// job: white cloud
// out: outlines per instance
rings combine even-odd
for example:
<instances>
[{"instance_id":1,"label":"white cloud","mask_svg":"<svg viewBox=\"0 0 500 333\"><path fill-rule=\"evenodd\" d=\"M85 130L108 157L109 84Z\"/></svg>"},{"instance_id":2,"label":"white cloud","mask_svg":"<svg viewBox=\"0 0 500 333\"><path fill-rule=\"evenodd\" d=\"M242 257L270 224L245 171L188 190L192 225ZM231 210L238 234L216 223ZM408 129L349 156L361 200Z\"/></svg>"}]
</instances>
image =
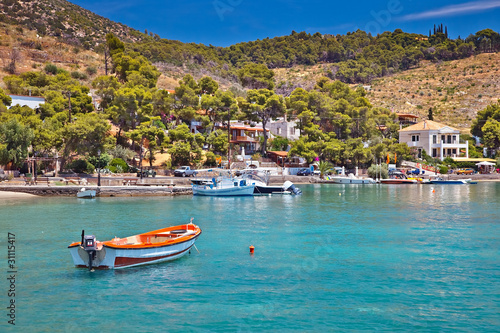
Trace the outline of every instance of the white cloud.
<instances>
[{"instance_id":1,"label":"white cloud","mask_svg":"<svg viewBox=\"0 0 500 333\"><path fill-rule=\"evenodd\" d=\"M447 6L440 8L419 13L409 14L404 16L399 20L406 21L410 21L440 17L453 16L473 13L483 11L500 7L500 0L487 0L485 1L477 1L454 5Z\"/></svg>"}]
</instances>

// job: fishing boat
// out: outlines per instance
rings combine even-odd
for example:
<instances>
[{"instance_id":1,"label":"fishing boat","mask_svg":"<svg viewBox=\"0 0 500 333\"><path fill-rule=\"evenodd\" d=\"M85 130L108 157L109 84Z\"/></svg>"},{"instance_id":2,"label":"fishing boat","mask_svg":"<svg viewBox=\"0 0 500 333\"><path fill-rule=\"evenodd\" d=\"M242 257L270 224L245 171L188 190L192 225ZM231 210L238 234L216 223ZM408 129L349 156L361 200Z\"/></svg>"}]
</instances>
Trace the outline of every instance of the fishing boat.
<instances>
[{"instance_id":1,"label":"fishing boat","mask_svg":"<svg viewBox=\"0 0 500 333\"><path fill-rule=\"evenodd\" d=\"M77 198L95 198L96 196L96 190L88 190L84 188L81 189L81 190L77 192Z\"/></svg>"},{"instance_id":2,"label":"fishing boat","mask_svg":"<svg viewBox=\"0 0 500 333\"><path fill-rule=\"evenodd\" d=\"M246 180L248 184L252 184L255 185L253 194L256 195L283 194L292 194L299 195L303 192L298 188L290 181L286 181L281 185L269 185L269 174L266 170L252 169L245 169L241 171L239 177Z\"/></svg>"},{"instance_id":3,"label":"fishing boat","mask_svg":"<svg viewBox=\"0 0 500 333\"><path fill-rule=\"evenodd\" d=\"M439 184L450 185L457 184L461 185L466 184L473 184L476 182L472 182L472 179L458 179L452 180L448 179L444 179L440 177L432 179L430 181L431 184Z\"/></svg>"},{"instance_id":4,"label":"fishing boat","mask_svg":"<svg viewBox=\"0 0 500 333\"><path fill-rule=\"evenodd\" d=\"M406 184L417 184L418 182L417 180L413 179L408 179L404 173L398 171L394 171L389 173L389 178L385 179L380 179L380 183L383 184L399 184L397 185Z\"/></svg>"},{"instance_id":5,"label":"fishing boat","mask_svg":"<svg viewBox=\"0 0 500 333\"><path fill-rule=\"evenodd\" d=\"M236 177L217 177L219 178L205 179L195 179L191 180L192 186L193 195L208 196L252 196L254 192L255 188L255 184L249 184L245 179L241 179Z\"/></svg>"},{"instance_id":6,"label":"fishing boat","mask_svg":"<svg viewBox=\"0 0 500 333\"><path fill-rule=\"evenodd\" d=\"M337 184L375 184L375 180L371 178L367 177L366 178L357 176L351 173L347 176L341 176L343 175L334 176L328 176L327 179L328 180L332 181Z\"/></svg>"},{"instance_id":7,"label":"fishing boat","mask_svg":"<svg viewBox=\"0 0 500 333\"><path fill-rule=\"evenodd\" d=\"M193 224L191 219L191 223L156 230L137 235L121 238L116 237L111 240L101 242L96 240L95 235L86 235L82 229L82 235L81 242L75 242L69 245L70 252L72 256L75 266L84 268L87 267L90 271L94 268L101 269L118 269L173 260L179 258L188 253L201 233L201 229L197 225Z\"/></svg>"}]
</instances>

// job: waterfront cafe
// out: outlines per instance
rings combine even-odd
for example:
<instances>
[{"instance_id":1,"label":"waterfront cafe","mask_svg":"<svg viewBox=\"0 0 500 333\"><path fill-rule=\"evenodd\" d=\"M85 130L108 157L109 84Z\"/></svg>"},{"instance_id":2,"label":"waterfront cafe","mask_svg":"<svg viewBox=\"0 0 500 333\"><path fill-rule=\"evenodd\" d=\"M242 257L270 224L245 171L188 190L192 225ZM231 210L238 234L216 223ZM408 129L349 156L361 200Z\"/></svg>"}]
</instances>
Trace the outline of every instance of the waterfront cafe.
<instances>
[{"instance_id":1,"label":"waterfront cafe","mask_svg":"<svg viewBox=\"0 0 500 333\"><path fill-rule=\"evenodd\" d=\"M495 169L496 163L485 161L481 161L483 162L476 163L476 165L478 168L478 172L482 174L488 174L493 173L497 170Z\"/></svg>"}]
</instances>

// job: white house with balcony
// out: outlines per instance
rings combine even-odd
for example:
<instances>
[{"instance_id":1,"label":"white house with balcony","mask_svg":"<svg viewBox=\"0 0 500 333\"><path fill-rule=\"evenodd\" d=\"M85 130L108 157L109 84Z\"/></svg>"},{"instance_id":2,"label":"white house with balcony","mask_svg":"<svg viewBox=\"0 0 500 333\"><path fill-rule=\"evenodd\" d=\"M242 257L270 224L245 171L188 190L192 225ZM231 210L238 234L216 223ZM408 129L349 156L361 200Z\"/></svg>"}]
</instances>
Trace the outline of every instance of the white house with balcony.
<instances>
[{"instance_id":1,"label":"white house with balcony","mask_svg":"<svg viewBox=\"0 0 500 333\"><path fill-rule=\"evenodd\" d=\"M460 132L458 129L430 120L426 120L399 130L399 143L405 143L412 149L416 150L420 159L422 155L422 150L425 150L427 154L435 158L442 160L447 157L456 158L468 158L468 144L465 140L462 144L460 141Z\"/></svg>"}]
</instances>

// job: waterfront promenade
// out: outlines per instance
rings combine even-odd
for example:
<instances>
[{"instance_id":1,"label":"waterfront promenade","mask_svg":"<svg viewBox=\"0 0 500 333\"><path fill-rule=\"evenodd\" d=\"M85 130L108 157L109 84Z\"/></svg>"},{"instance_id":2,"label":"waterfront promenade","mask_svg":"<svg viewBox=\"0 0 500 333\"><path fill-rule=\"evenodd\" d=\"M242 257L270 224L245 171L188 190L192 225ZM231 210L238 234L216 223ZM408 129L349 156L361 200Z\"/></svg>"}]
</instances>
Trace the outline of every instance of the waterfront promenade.
<instances>
[{"instance_id":1,"label":"waterfront promenade","mask_svg":"<svg viewBox=\"0 0 500 333\"><path fill-rule=\"evenodd\" d=\"M0 183L0 198L11 197L19 197L25 194L29 195L48 196L76 196L76 193L83 187L91 189L96 189L98 196L105 197L136 196L164 196L187 195L192 194L190 182L190 178L160 176L153 178L143 178L142 180L136 177L132 178L125 176L115 177L101 177L101 184L104 186L97 187L97 177L87 177L87 185L65 185L61 182L55 181L49 183L45 182L35 185L25 185L24 180L17 178ZM292 182L297 185L304 184L333 184L332 181L321 179L317 176L296 176L289 175L285 176L270 176L270 184L282 185L287 180ZM500 181L500 174L496 173L492 174L456 175L445 175L444 177L451 179L463 179L470 178L475 181ZM136 179L131 185L123 185L125 179Z\"/></svg>"}]
</instances>

